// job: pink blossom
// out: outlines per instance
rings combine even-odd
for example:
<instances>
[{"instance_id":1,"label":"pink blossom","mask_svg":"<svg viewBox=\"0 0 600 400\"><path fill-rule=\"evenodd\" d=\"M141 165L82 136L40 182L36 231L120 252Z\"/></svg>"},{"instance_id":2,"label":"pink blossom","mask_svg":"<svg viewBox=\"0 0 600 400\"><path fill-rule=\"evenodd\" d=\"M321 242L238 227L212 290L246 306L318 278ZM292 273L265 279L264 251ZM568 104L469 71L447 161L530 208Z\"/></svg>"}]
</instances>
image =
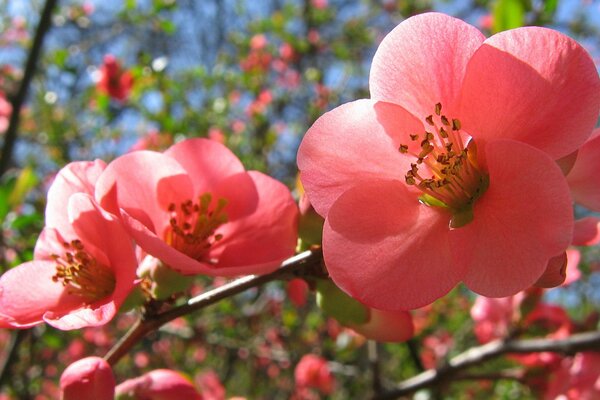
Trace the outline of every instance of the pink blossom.
<instances>
[{"instance_id":1,"label":"pink blossom","mask_svg":"<svg viewBox=\"0 0 600 400\"><path fill-rule=\"evenodd\" d=\"M573 400L592 400L600 398L600 355L596 352L585 352L576 354L573 358L567 358L563 359L559 367L548 377L548 385L543 398L550 400L556 399Z\"/></svg>"},{"instance_id":2,"label":"pink blossom","mask_svg":"<svg viewBox=\"0 0 600 400\"><path fill-rule=\"evenodd\" d=\"M225 136L223 132L220 128L216 127L211 127L208 132L208 138L219 143L224 144L225 140Z\"/></svg>"},{"instance_id":3,"label":"pink blossom","mask_svg":"<svg viewBox=\"0 0 600 400\"><path fill-rule=\"evenodd\" d=\"M307 282L303 279L299 278L295 278L290 280L287 284L286 288L288 296L293 304L297 307L301 307L305 305L307 301L307 296L309 291L309 287Z\"/></svg>"},{"instance_id":4,"label":"pink blossom","mask_svg":"<svg viewBox=\"0 0 600 400\"><path fill-rule=\"evenodd\" d=\"M7 100L4 93L0 91L0 134L6 131L9 125L10 116L12 112L12 105Z\"/></svg>"},{"instance_id":5,"label":"pink blossom","mask_svg":"<svg viewBox=\"0 0 600 400\"><path fill-rule=\"evenodd\" d=\"M118 60L112 55L105 55L103 64L100 68L100 77L97 86L99 91L106 94L112 98L119 101L123 101L127 99L133 85L133 76L130 71L123 70Z\"/></svg>"},{"instance_id":6,"label":"pink blossom","mask_svg":"<svg viewBox=\"0 0 600 400\"><path fill-rule=\"evenodd\" d=\"M328 6L328 0L311 0L311 6L317 9L326 9Z\"/></svg>"},{"instance_id":7,"label":"pink blossom","mask_svg":"<svg viewBox=\"0 0 600 400\"><path fill-rule=\"evenodd\" d=\"M68 366L63 373L60 379L61 400L79 400L83 399L106 400L113 400L115 391L115 379L110 365L104 360L98 357L88 357L75 362Z\"/></svg>"},{"instance_id":8,"label":"pink blossom","mask_svg":"<svg viewBox=\"0 0 600 400\"><path fill-rule=\"evenodd\" d=\"M235 155L224 146L211 140L198 138L183 141L171 147L164 153L141 151L125 154L109 164L96 185L96 195L101 205L106 209L119 214L140 247L172 268L183 274L206 274L216 276L231 276L253 273L265 273L277 268L282 261L294 253L296 242L297 208L287 188L279 182L257 171L246 171Z\"/></svg>"},{"instance_id":9,"label":"pink blossom","mask_svg":"<svg viewBox=\"0 0 600 400\"><path fill-rule=\"evenodd\" d=\"M191 381L178 372L166 369L158 369L147 373L137 378L131 379L119 384L116 388L116 398L136 400L178 400L182 399L197 400L202 400L203 396L198 392Z\"/></svg>"},{"instance_id":10,"label":"pink blossom","mask_svg":"<svg viewBox=\"0 0 600 400\"><path fill-rule=\"evenodd\" d=\"M502 338L506 337L513 322L513 317L517 301L514 296L502 298L490 298L478 296L470 312L475 324L474 326L475 334L480 343L486 343L498 338Z\"/></svg>"},{"instance_id":11,"label":"pink blossom","mask_svg":"<svg viewBox=\"0 0 600 400\"><path fill-rule=\"evenodd\" d=\"M250 43L250 48L253 50L261 50L265 48L268 43L268 40L264 34L256 34L251 38Z\"/></svg>"},{"instance_id":12,"label":"pink blossom","mask_svg":"<svg viewBox=\"0 0 600 400\"><path fill-rule=\"evenodd\" d=\"M166 148L171 145L173 141L171 135L167 133L161 133L155 130L151 130L143 136L139 138L129 150L129 151L146 150L153 150L157 151Z\"/></svg>"},{"instance_id":13,"label":"pink blossom","mask_svg":"<svg viewBox=\"0 0 600 400\"><path fill-rule=\"evenodd\" d=\"M486 40L479 30L457 19L442 14L426 13L405 20L384 39L375 54L370 75L371 99L352 101L325 114L309 129L299 149L298 163L306 192L317 211L326 218L323 243L324 258L333 280L347 293L372 307L389 310L418 308L446 294L460 281L479 294L491 297L506 297L533 285L545 271L550 259L564 252L572 239L573 223L571 199L567 182L555 161L573 153L587 140L597 120L600 101L600 81L592 59L579 44L558 32L538 27L521 28L499 33Z\"/></svg>"},{"instance_id":14,"label":"pink blossom","mask_svg":"<svg viewBox=\"0 0 600 400\"><path fill-rule=\"evenodd\" d=\"M294 373L296 385L300 388L316 388L322 393L327 395L333 392L335 384L335 380L328 366L327 360L319 356L311 354L308 354L303 356L296 366Z\"/></svg>"},{"instance_id":15,"label":"pink blossom","mask_svg":"<svg viewBox=\"0 0 600 400\"><path fill-rule=\"evenodd\" d=\"M225 400L225 389L222 384L217 374L213 371L206 371L197 376L196 381L201 390L205 400Z\"/></svg>"},{"instance_id":16,"label":"pink blossom","mask_svg":"<svg viewBox=\"0 0 600 400\"><path fill-rule=\"evenodd\" d=\"M105 167L103 161L91 162L72 162L60 171L49 190L46 211L46 224L35 247L34 260L20 265L10 270L0 277L0 318L14 328L27 328L43 321L60 329L76 329L87 326L96 326L104 324L112 318L135 284L135 272L137 265L132 241L118 219L99 207L91 195L94 190L94 184Z\"/></svg>"}]
</instances>

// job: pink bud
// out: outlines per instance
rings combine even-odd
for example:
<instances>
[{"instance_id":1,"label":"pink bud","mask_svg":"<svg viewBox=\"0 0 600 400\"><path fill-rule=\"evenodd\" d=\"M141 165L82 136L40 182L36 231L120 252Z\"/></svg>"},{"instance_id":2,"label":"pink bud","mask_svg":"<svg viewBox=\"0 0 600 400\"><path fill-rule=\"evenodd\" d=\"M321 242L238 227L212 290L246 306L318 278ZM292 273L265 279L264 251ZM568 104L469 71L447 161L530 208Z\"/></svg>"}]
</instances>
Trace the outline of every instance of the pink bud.
<instances>
[{"instance_id":1,"label":"pink bud","mask_svg":"<svg viewBox=\"0 0 600 400\"><path fill-rule=\"evenodd\" d=\"M84 399L107 400L113 400L115 388L115 379L110 365L104 360L98 357L88 357L77 361L68 366L63 373L60 380L61 396L61 400L79 400Z\"/></svg>"},{"instance_id":2,"label":"pink bud","mask_svg":"<svg viewBox=\"0 0 600 400\"><path fill-rule=\"evenodd\" d=\"M175 400L179 399L202 400L202 396L198 392L190 381L181 374L175 371L164 369L158 369L145 374L137 378L128 380L118 385L116 389L116 398L143 400Z\"/></svg>"}]
</instances>

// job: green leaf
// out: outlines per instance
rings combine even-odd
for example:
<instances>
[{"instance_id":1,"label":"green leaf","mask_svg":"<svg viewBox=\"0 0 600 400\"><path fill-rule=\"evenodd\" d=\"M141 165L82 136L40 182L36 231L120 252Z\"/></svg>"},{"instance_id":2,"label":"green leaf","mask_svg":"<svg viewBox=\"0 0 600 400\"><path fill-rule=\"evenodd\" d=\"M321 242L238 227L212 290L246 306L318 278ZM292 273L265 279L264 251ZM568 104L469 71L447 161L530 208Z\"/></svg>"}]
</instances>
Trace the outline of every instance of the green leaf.
<instances>
[{"instance_id":1,"label":"green leaf","mask_svg":"<svg viewBox=\"0 0 600 400\"><path fill-rule=\"evenodd\" d=\"M370 311L366 306L349 296L340 289L330 280L317 280L317 305L328 315L334 318L344 325L360 325L368 322L370 318Z\"/></svg>"},{"instance_id":2,"label":"green leaf","mask_svg":"<svg viewBox=\"0 0 600 400\"><path fill-rule=\"evenodd\" d=\"M493 31L498 32L523 26L525 17L525 9L521 0L497 0L493 9L493 16L494 20L493 25Z\"/></svg>"},{"instance_id":3,"label":"green leaf","mask_svg":"<svg viewBox=\"0 0 600 400\"><path fill-rule=\"evenodd\" d=\"M31 168L27 167L20 172L12 192L8 199L9 204L13 207L18 205L23 202L25 197L34 186L38 183L38 179L34 172Z\"/></svg>"}]
</instances>

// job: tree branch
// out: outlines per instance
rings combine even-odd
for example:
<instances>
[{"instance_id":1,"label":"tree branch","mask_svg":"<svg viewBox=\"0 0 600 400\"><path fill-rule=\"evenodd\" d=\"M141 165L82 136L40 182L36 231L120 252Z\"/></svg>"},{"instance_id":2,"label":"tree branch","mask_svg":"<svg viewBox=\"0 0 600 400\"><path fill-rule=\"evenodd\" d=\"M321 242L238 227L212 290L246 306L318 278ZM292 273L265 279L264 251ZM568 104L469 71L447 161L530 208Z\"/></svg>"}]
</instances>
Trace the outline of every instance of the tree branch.
<instances>
[{"instance_id":1,"label":"tree branch","mask_svg":"<svg viewBox=\"0 0 600 400\"><path fill-rule=\"evenodd\" d=\"M114 365L126 354L144 337L149 333L159 328L163 325L175 319L214 304L221 300L238 294L250 288L256 287L275 280L306 276L321 277L327 276L322 264L322 252L320 248L301 253L283 262L278 269L268 274L258 276L252 275L234 280L222 286L215 288L190 299L183 305L175 307L162 313L146 315L139 320L103 358L110 364Z\"/></svg>"},{"instance_id":2,"label":"tree branch","mask_svg":"<svg viewBox=\"0 0 600 400\"><path fill-rule=\"evenodd\" d=\"M431 369L399 383L394 389L374 398L378 400L394 399L414 392L421 389L437 385L468 368L509 353L526 353L549 352L560 353L566 355L571 355L581 351L600 351L600 331L576 334L564 339L538 339L516 340L497 340L484 345L472 348L454 357L445 365L437 369Z\"/></svg>"},{"instance_id":3,"label":"tree branch","mask_svg":"<svg viewBox=\"0 0 600 400\"><path fill-rule=\"evenodd\" d=\"M21 108L26 98L31 81L36 71L37 64L45 36L51 25L51 20L52 12L57 3L57 0L46 0L44 7L26 63L23 78L16 94L11 99L12 110L9 121L9 125L4 136L4 142L0 158L0 177L4 174L9 167L12 157L14 146L17 139Z\"/></svg>"}]
</instances>

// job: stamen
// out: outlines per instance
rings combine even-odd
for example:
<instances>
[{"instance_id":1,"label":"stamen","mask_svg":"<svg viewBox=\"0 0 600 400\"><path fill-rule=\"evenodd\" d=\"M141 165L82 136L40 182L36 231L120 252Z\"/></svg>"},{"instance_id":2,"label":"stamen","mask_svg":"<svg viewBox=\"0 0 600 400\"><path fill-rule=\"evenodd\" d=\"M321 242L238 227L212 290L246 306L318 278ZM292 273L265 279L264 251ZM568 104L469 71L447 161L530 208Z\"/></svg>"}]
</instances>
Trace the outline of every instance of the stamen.
<instances>
[{"instance_id":1,"label":"stamen","mask_svg":"<svg viewBox=\"0 0 600 400\"><path fill-rule=\"evenodd\" d=\"M215 233L218 228L228 221L228 215L224 210L228 203L227 199L219 198L213 206L213 198L211 193L205 193L198 197L197 203L189 199L178 206L173 203L169 204L168 209L170 215L169 226L166 230L164 235L166 243L194 259L206 262L212 262L206 259L207 251L217 242L223 239L223 235L219 233ZM403 152L403 147L400 145L399 151Z\"/></svg>"},{"instance_id":2,"label":"stamen","mask_svg":"<svg viewBox=\"0 0 600 400\"><path fill-rule=\"evenodd\" d=\"M488 180L487 175L479 169L477 164L475 143L471 140L466 148L464 144L465 140L461 131L462 125L458 119L450 119L446 116L441 114L442 104L438 102L435 106L435 113L424 118L427 125L433 127L434 131L425 131L422 139L419 144L421 149L418 154L410 152L407 144L401 144L399 148L401 153L413 155L417 160L406 173L405 178L407 185L415 186L424 193L420 198L423 203L430 206L441 207L449 210L452 215L450 226L456 228L463 226L471 221L473 216L473 204L487 190ZM427 166L427 171L432 175L429 179L420 175L419 170L423 165ZM420 136L416 134L409 134L410 141L417 141Z\"/></svg>"},{"instance_id":3,"label":"stamen","mask_svg":"<svg viewBox=\"0 0 600 400\"><path fill-rule=\"evenodd\" d=\"M80 240L76 239L70 242L64 242L63 245L65 252L62 257L56 254L51 255L52 259L56 262L56 273L52 277L53 282L61 282L69 294L82 297L88 304L110 295L114 290L116 283L113 272L107 267L97 262L97 260L86 251L83 244Z\"/></svg>"}]
</instances>

